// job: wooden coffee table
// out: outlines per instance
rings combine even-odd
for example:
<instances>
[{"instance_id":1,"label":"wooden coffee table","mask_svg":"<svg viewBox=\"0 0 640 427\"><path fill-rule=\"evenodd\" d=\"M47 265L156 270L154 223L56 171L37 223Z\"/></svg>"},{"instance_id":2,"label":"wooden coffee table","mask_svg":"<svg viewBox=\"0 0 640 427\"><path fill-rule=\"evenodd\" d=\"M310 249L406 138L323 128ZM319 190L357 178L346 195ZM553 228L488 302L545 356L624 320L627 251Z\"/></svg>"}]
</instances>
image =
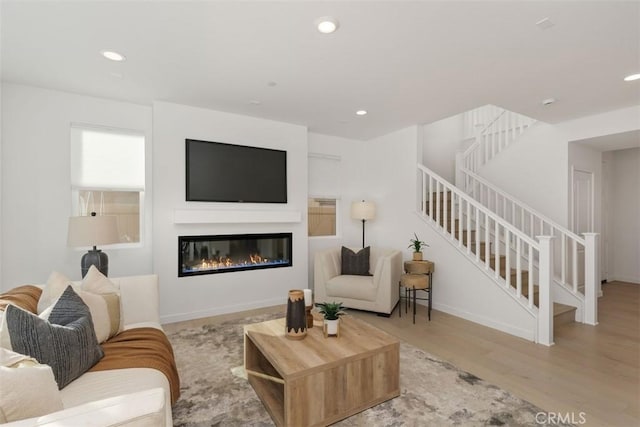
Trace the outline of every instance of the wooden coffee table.
<instances>
[{"instance_id":1,"label":"wooden coffee table","mask_svg":"<svg viewBox=\"0 0 640 427\"><path fill-rule=\"evenodd\" d=\"M315 327L309 329L306 339L296 341L285 338L285 318L244 326L245 367L249 381L277 426L321 426L333 423L390 399L399 396L399 341L386 333L355 318L344 316L341 321L339 338L323 336L321 322L317 322Z\"/></svg>"}]
</instances>

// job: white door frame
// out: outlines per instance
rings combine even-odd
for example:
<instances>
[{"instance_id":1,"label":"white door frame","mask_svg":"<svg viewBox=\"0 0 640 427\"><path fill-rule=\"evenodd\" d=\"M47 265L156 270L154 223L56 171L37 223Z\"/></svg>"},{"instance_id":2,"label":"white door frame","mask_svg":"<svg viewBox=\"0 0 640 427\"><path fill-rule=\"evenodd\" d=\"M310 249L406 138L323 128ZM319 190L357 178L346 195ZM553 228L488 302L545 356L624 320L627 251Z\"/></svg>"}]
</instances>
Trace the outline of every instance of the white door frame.
<instances>
[{"instance_id":1,"label":"white door frame","mask_svg":"<svg viewBox=\"0 0 640 427\"><path fill-rule=\"evenodd\" d=\"M581 236L586 232L595 232L595 175L593 171L591 171L575 168L572 164L571 169L570 202L570 230ZM578 173L588 175L589 186L588 193L588 199L589 203L587 215L588 215L588 230L578 230L577 216L576 207L579 206L578 196L575 186L577 181L576 177ZM577 250L580 254L579 259L584 259L584 248L582 248ZM598 293L600 297L602 294L601 286L600 282L601 278L598 278ZM580 280L586 279L583 277L579 277L579 284ZM596 262L601 263L601 259Z\"/></svg>"},{"instance_id":2,"label":"white door frame","mask_svg":"<svg viewBox=\"0 0 640 427\"><path fill-rule=\"evenodd\" d=\"M570 197L571 201L570 208L570 228L575 234L581 235L580 231L576 229L577 225L575 222L576 218L576 203L575 184L576 180L575 178L577 173L582 173L590 175L590 180L589 198L590 202L589 223L589 232L595 232L595 179L594 172L575 168L574 166L571 166L571 176Z\"/></svg>"}]
</instances>

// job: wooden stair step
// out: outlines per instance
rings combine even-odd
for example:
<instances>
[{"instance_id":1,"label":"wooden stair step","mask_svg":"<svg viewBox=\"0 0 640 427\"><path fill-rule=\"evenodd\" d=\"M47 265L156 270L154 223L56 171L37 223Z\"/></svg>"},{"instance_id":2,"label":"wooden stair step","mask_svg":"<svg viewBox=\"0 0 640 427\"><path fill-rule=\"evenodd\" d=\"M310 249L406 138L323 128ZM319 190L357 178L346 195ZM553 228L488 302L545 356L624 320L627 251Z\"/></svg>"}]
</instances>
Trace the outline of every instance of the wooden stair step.
<instances>
[{"instance_id":1,"label":"wooden stair step","mask_svg":"<svg viewBox=\"0 0 640 427\"><path fill-rule=\"evenodd\" d=\"M477 246L475 240L472 240L470 245L471 251L471 252L475 254L476 252L476 248ZM481 241L479 247L480 245L480 252L482 253L486 253L486 242L482 241ZM492 244L490 241L489 246L490 249L492 245ZM466 246L466 241L462 243Z\"/></svg>"},{"instance_id":2,"label":"wooden stair step","mask_svg":"<svg viewBox=\"0 0 640 427\"><path fill-rule=\"evenodd\" d=\"M451 207L452 201L449 199L446 204L448 212L449 211L451 211ZM444 211L445 204L443 199L440 202L440 212ZM433 200L433 209L434 213L437 210L438 206L437 201ZM425 209L428 213L431 201L425 201Z\"/></svg>"},{"instance_id":3,"label":"wooden stair step","mask_svg":"<svg viewBox=\"0 0 640 427\"><path fill-rule=\"evenodd\" d=\"M554 303L553 305L554 327L565 324L575 322L575 313L578 308L571 306L559 303Z\"/></svg>"}]
</instances>

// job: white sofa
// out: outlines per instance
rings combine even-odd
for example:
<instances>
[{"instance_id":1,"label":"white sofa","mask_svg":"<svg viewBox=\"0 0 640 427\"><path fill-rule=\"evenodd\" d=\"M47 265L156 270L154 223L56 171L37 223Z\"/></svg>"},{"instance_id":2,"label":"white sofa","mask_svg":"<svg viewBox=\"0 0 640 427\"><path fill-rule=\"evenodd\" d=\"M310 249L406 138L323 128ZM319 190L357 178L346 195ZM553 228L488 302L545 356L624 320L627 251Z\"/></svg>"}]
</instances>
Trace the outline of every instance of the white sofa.
<instances>
[{"instance_id":1,"label":"white sofa","mask_svg":"<svg viewBox=\"0 0 640 427\"><path fill-rule=\"evenodd\" d=\"M47 415L8 423L3 425L10 427L45 426L154 426L173 426L169 382L163 373L153 368L130 368L85 373L60 391L64 409ZM121 316L125 330L140 327L152 327L162 330L159 318L159 306L158 279L156 275L109 278L120 290Z\"/></svg>"},{"instance_id":2,"label":"white sofa","mask_svg":"<svg viewBox=\"0 0 640 427\"><path fill-rule=\"evenodd\" d=\"M402 254L398 250L370 247L370 272L373 276L341 275L341 247L316 252L314 264L314 289L316 302L342 302L345 307L375 312L390 315L399 300L399 289L398 284L402 270ZM356 252L360 249L351 249Z\"/></svg>"}]
</instances>

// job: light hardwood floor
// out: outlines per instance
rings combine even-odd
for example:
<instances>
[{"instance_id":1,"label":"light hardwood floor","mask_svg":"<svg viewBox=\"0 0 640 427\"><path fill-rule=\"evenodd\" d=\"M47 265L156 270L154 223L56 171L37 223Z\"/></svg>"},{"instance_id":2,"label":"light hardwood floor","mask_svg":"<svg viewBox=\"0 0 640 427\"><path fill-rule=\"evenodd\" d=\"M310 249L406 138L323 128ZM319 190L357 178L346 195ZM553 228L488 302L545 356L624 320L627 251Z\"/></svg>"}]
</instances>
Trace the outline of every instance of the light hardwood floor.
<instances>
[{"instance_id":1,"label":"light hardwood floor","mask_svg":"<svg viewBox=\"0 0 640 427\"><path fill-rule=\"evenodd\" d=\"M640 426L640 285L618 282L603 285L604 296L599 299L599 325L595 327L574 323L559 326L555 332L555 346L546 347L434 310L431 322L426 322L426 307L419 306L415 326L408 315L399 318L397 309L390 318L379 317L371 313L350 311L356 316L403 340L494 384L550 412L575 414L574 420L579 421L579 413L583 412L588 426ZM285 311L282 306L168 325L164 325L167 331L245 317L258 313L278 310Z\"/></svg>"}]
</instances>

